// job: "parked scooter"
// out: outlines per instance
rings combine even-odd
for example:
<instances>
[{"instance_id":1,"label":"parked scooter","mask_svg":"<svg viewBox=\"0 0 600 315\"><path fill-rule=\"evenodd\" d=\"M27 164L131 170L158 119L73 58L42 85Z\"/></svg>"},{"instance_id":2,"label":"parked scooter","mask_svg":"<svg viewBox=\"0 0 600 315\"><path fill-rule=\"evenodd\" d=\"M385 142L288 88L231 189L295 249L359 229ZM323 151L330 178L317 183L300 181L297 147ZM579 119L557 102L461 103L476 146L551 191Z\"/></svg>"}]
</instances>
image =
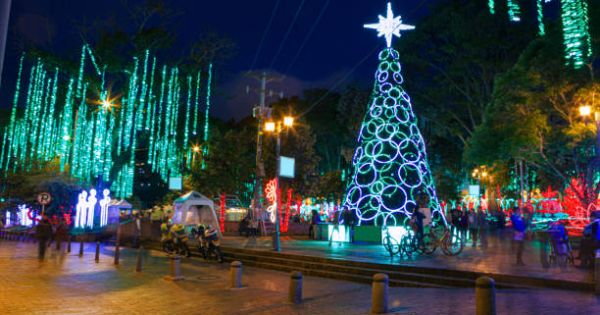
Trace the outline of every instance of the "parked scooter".
<instances>
[{"instance_id":1,"label":"parked scooter","mask_svg":"<svg viewBox=\"0 0 600 315\"><path fill-rule=\"evenodd\" d=\"M198 250L205 260L209 258L214 254L214 255L219 263L223 263L223 256L220 247L220 242L217 230L211 227L210 225L206 226L199 224L193 232L194 235L198 243Z\"/></svg>"},{"instance_id":2,"label":"parked scooter","mask_svg":"<svg viewBox=\"0 0 600 315\"><path fill-rule=\"evenodd\" d=\"M170 229L167 237L162 239L162 247L165 252L169 254L176 254L184 256L189 257L191 256L191 252L187 244L188 240L188 237L185 232L183 225L175 224Z\"/></svg>"}]
</instances>

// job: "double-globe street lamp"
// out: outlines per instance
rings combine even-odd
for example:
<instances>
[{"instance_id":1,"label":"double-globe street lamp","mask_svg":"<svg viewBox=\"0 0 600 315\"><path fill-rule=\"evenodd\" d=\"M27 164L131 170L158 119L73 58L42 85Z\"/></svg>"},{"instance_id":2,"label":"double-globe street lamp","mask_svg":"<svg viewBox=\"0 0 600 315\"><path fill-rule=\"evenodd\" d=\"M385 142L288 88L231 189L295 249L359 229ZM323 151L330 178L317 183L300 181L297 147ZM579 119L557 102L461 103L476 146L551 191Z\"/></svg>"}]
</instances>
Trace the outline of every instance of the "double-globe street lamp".
<instances>
[{"instance_id":1,"label":"double-globe street lamp","mask_svg":"<svg viewBox=\"0 0 600 315\"><path fill-rule=\"evenodd\" d=\"M280 121L269 121L265 123L264 128L264 132L276 135L276 176L275 187L276 197L280 186L280 176L281 160L280 156L281 142L281 134L284 129L287 131L293 126L294 122L294 118L290 116L286 116ZM275 216L275 227L276 229L273 241L273 249L278 252L281 251L280 240L280 218L278 210L281 202L280 200L276 199Z\"/></svg>"}]
</instances>

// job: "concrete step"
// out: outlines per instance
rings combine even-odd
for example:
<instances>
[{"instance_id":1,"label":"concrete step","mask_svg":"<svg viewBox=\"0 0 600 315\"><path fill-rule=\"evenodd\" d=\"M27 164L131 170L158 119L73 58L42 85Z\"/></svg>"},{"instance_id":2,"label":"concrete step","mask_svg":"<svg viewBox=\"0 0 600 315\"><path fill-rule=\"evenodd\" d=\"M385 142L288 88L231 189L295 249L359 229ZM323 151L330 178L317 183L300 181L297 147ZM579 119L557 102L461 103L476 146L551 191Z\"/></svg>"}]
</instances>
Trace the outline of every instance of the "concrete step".
<instances>
[{"instance_id":1,"label":"concrete step","mask_svg":"<svg viewBox=\"0 0 600 315\"><path fill-rule=\"evenodd\" d=\"M498 288L552 288L585 291L594 291L594 284L563 280L501 274L481 273L477 272L436 268L428 268L416 266L397 264L382 264L303 255L287 253L281 253L268 251L222 247L222 251L228 259L240 260L245 263L267 264L271 267L278 265L286 271L301 268L306 270L350 274L356 274L361 276L370 277L376 273L385 273L389 275L390 279L434 285L458 287L473 287L476 279L481 276L489 276L495 279Z\"/></svg>"},{"instance_id":2,"label":"concrete step","mask_svg":"<svg viewBox=\"0 0 600 315\"><path fill-rule=\"evenodd\" d=\"M336 264L298 260L268 256L253 255L237 253L225 252L225 256L230 260L239 260L245 263L267 264L271 266L282 266L286 271L295 269L312 270L325 273L342 274L364 277L370 280L375 273L387 273L390 279L402 282L413 283L419 283L423 285L432 286L474 287L474 281L470 279L458 278L397 271L384 270L373 268L355 267L342 264Z\"/></svg>"}]
</instances>

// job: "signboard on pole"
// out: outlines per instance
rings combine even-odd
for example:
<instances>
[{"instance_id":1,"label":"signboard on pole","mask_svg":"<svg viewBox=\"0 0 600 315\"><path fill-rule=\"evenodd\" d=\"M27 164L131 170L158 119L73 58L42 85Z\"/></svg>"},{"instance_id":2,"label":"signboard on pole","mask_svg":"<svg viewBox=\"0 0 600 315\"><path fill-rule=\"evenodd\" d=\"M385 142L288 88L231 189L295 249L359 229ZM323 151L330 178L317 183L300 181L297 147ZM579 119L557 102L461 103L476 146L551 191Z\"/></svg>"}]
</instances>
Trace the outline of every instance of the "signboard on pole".
<instances>
[{"instance_id":1,"label":"signboard on pole","mask_svg":"<svg viewBox=\"0 0 600 315\"><path fill-rule=\"evenodd\" d=\"M280 172L279 176L289 178L294 178L295 176L295 159L290 157L280 156Z\"/></svg>"},{"instance_id":2,"label":"signboard on pole","mask_svg":"<svg viewBox=\"0 0 600 315\"><path fill-rule=\"evenodd\" d=\"M38 203L44 206L49 204L52 200L52 199L50 194L46 192L42 192L37 195L37 199Z\"/></svg>"}]
</instances>

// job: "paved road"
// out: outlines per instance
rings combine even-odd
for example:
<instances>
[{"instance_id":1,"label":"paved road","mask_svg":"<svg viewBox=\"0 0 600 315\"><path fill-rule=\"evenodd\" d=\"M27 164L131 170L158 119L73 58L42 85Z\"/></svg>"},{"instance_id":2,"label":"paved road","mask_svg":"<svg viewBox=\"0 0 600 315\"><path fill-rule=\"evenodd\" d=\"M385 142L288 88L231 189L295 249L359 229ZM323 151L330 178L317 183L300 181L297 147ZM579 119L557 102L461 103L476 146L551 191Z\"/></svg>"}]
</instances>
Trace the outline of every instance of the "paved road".
<instances>
[{"instance_id":1,"label":"paved road","mask_svg":"<svg viewBox=\"0 0 600 315\"><path fill-rule=\"evenodd\" d=\"M183 274L188 278L184 281L175 283L162 280L167 271L167 260L162 253L153 251L146 254L143 273L139 274L134 273L135 251L128 248L122 251L122 264L116 268L112 263L113 247L103 247L99 263L94 263L93 244L88 244L84 258L77 257L75 245L72 254L51 250L46 260L40 263L36 258L36 244L0 241L0 314L221 314L368 314L370 306L370 286L335 280L305 277L305 302L301 305L290 305L285 302L289 276L285 273L244 267L244 288L236 290L226 289L228 266L194 259L183 261ZM594 295L568 291L544 290L500 290L497 296L498 314L600 314L600 302ZM390 288L390 302L395 314L474 314L474 289L432 289Z\"/></svg>"},{"instance_id":2,"label":"paved road","mask_svg":"<svg viewBox=\"0 0 600 315\"><path fill-rule=\"evenodd\" d=\"M421 255L410 259L390 258L382 245L374 245L339 243L329 246L328 241L315 241L298 238L282 237L281 247L284 252L306 255L358 261L362 261L386 264L418 266L490 273L565 280L577 282L593 282L593 276L590 270L569 266L567 270L561 271L559 267L543 268L540 259L540 241L528 241L525 246L524 259L526 266L517 266L515 256L511 249L511 234L508 230L504 235L491 234L488 238L488 247L482 250L481 246L472 247L470 241L459 256L449 257L444 255L438 249L433 256ZM271 237L248 238L242 237L225 237L222 244L227 247L255 249L260 250L272 250L272 244Z\"/></svg>"}]
</instances>

